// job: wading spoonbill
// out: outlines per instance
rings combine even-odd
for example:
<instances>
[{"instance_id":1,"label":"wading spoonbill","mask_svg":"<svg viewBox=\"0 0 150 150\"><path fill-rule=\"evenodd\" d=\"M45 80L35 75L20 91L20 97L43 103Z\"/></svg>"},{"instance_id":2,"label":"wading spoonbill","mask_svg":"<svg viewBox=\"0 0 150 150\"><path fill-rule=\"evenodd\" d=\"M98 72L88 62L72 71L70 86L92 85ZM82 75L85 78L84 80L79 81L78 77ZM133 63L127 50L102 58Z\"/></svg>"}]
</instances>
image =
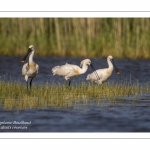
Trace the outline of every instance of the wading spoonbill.
<instances>
[{"instance_id":1,"label":"wading spoonbill","mask_svg":"<svg viewBox=\"0 0 150 150\"><path fill-rule=\"evenodd\" d=\"M70 64L66 63L65 65L57 66L53 67L52 70L53 75L63 76L66 81L68 80L69 81L69 85L70 87L71 80L75 77L85 73L87 70L89 65L90 67L91 65L92 70L95 72L95 76L97 79L98 81L98 74L96 73L94 68L92 64L90 59L85 59L81 61L80 66L80 67L76 65L72 64Z\"/></svg>"},{"instance_id":2,"label":"wading spoonbill","mask_svg":"<svg viewBox=\"0 0 150 150\"><path fill-rule=\"evenodd\" d=\"M120 73L115 64L113 60L113 57L109 55L107 58L108 68L103 69L99 69L95 71L97 72L100 79L98 80L97 81L97 76L95 76L94 72L90 74L88 74L86 80L91 80L89 81L95 82L101 85L104 81L105 81L112 75L113 69L114 67L116 71L116 75L117 73L119 76Z\"/></svg>"},{"instance_id":3,"label":"wading spoonbill","mask_svg":"<svg viewBox=\"0 0 150 150\"><path fill-rule=\"evenodd\" d=\"M31 78L30 83L30 88L31 90L32 81L37 74L38 74L39 66L39 65L34 62L33 59L34 54L35 50L33 45L30 45L28 49L28 51L24 58L20 61L23 63L24 63L28 55L29 55L29 62L24 64L22 68L22 75L25 76L25 79L27 83L27 90L28 88L28 78Z\"/></svg>"}]
</instances>

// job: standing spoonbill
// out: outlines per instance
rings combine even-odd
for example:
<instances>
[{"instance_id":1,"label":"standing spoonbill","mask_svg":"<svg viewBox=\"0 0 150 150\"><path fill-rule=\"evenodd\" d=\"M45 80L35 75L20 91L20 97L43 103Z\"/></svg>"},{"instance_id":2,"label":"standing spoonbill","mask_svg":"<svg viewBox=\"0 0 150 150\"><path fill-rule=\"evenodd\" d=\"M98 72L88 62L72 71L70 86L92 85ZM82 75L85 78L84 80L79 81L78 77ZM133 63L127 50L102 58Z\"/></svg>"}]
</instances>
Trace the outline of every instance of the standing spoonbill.
<instances>
[{"instance_id":1,"label":"standing spoonbill","mask_svg":"<svg viewBox=\"0 0 150 150\"><path fill-rule=\"evenodd\" d=\"M24 63L28 55L29 55L29 62L24 64L22 68L22 75L25 76L25 79L27 83L27 90L28 88L28 78L31 78L30 83L30 88L31 90L32 81L37 74L38 74L39 66L39 65L34 62L33 59L34 54L35 50L33 45L30 45L28 49L28 51L24 58L20 61L23 63Z\"/></svg>"},{"instance_id":2,"label":"standing spoonbill","mask_svg":"<svg viewBox=\"0 0 150 150\"><path fill-rule=\"evenodd\" d=\"M101 85L104 81L105 81L112 75L113 69L114 67L116 71L117 72L115 73L119 75L120 73L115 64L113 60L113 57L109 55L107 58L108 68L103 69L99 69L95 71L98 73L100 79L98 81L94 73L92 73L88 75L87 76L86 80L89 80L97 83Z\"/></svg>"},{"instance_id":3,"label":"standing spoonbill","mask_svg":"<svg viewBox=\"0 0 150 150\"><path fill-rule=\"evenodd\" d=\"M76 76L83 74L87 71L89 65L90 65L92 69L95 73L96 77L98 78L98 77L97 73L96 73L94 68L92 64L90 59L84 59L82 62L81 60L80 67L76 65L71 64L67 64L67 62L65 65L57 66L53 67L52 70L53 75L63 76L67 82L68 79L69 81L69 85L70 87L71 80Z\"/></svg>"}]
</instances>

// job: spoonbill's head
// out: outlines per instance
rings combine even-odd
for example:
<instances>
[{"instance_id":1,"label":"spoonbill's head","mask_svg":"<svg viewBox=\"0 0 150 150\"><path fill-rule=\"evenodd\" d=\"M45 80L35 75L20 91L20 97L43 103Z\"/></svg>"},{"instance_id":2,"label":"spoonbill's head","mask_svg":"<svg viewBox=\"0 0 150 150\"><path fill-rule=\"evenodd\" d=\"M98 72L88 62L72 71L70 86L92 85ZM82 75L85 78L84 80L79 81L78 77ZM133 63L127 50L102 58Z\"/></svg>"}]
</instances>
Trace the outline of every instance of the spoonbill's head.
<instances>
[{"instance_id":1,"label":"spoonbill's head","mask_svg":"<svg viewBox=\"0 0 150 150\"><path fill-rule=\"evenodd\" d=\"M21 62L24 63L28 55L32 53L34 50L35 52L34 46L32 45L30 45L28 49L27 53L23 59L22 58Z\"/></svg>"},{"instance_id":2,"label":"spoonbill's head","mask_svg":"<svg viewBox=\"0 0 150 150\"><path fill-rule=\"evenodd\" d=\"M35 50L33 45L30 45L28 49L28 51L34 51Z\"/></svg>"},{"instance_id":3,"label":"spoonbill's head","mask_svg":"<svg viewBox=\"0 0 150 150\"><path fill-rule=\"evenodd\" d=\"M99 76L94 67L92 64L91 60L89 59L83 59L85 60L81 61L80 67L82 67L84 63L85 64L89 66L91 66L91 67L94 72L96 76L97 80L100 80Z\"/></svg>"},{"instance_id":4,"label":"spoonbill's head","mask_svg":"<svg viewBox=\"0 0 150 150\"><path fill-rule=\"evenodd\" d=\"M91 66L91 60L89 59L85 59L81 61L80 66L80 67L84 66L82 65L85 64L89 66L90 64Z\"/></svg>"},{"instance_id":5,"label":"spoonbill's head","mask_svg":"<svg viewBox=\"0 0 150 150\"><path fill-rule=\"evenodd\" d=\"M113 59L113 56L109 55L108 58L110 61Z\"/></svg>"},{"instance_id":6,"label":"spoonbill's head","mask_svg":"<svg viewBox=\"0 0 150 150\"><path fill-rule=\"evenodd\" d=\"M114 62L113 58L110 54L107 58L107 60L111 62L113 65L116 71L116 75L117 73L119 76L120 72L116 66Z\"/></svg>"}]
</instances>

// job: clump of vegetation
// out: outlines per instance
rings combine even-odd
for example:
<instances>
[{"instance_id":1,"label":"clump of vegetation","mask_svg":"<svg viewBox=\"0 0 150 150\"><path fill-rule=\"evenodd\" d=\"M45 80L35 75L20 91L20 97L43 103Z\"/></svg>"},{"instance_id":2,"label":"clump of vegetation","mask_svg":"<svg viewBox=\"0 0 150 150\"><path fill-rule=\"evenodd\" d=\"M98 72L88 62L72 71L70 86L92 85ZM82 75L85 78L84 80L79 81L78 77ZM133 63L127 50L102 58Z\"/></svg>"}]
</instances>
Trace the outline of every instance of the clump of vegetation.
<instances>
[{"instance_id":1,"label":"clump of vegetation","mask_svg":"<svg viewBox=\"0 0 150 150\"><path fill-rule=\"evenodd\" d=\"M150 18L0 18L0 55L24 55L26 52L28 46L32 44L35 46L36 51L36 55L45 56L63 56L98 57L106 57L111 54L112 56L120 58L150 58L150 53L149 49L150 45L149 38L150 40Z\"/></svg>"},{"instance_id":2,"label":"clump of vegetation","mask_svg":"<svg viewBox=\"0 0 150 150\"><path fill-rule=\"evenodd\" d=\"M139 96L139 94L149 93L150 91L150 84L146 84L141 86L138 82L132 84L127 82L127 81L120 83L111 83L107 82L101 86L98 85L93 83L86 84L84 82L80 84L72 85L72 87L69 87L65 85L61 85L59 84L57 85L53 83L44 85L33 85L32 89L31 90L27 90L25 85L23 85L19 82L8 82L0 81L0 106L4 108L5 109L33 109L47 107L54 107L61 108L74 107L77 103L86 105L93 102L99 104L104 101L110 100L109 101L124 97L125 98L131 95L135 97Z\"/></svg>"}]
</instances>

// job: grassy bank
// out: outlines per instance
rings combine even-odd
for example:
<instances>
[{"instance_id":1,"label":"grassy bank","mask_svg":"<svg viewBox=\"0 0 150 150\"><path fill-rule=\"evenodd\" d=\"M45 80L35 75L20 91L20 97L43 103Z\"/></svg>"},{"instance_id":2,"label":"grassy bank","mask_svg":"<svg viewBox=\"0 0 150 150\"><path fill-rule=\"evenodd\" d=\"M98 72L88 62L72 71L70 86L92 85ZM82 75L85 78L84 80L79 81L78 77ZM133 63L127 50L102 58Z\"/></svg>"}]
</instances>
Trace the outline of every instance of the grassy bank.
<instances>
[{"instance_id":1,"label":"grassy bank","mask_svg":"<svg viewBox=\"0 0 150 150\"><path fill-rule=\"evenodd\" d=\"M87 85L83 82L82 84L75 85L70 88L69 88L64 85L49 84L43 85L33 86L32 90L27 91L26 86L27 85L23 85L19 82L15 83L11 82L6 83L2 81L0 81L0 107L2 107L5 109L28 109L26 108L33 109L46 107L63 108L73 107L77 104L81 104L85 106L86 106L93 103L93 102L98 104L100 106L101 102L109 100L110 101L115 101L115 100L123 97L125 100L128 96L132 95L135 98L141 94L148 93L150 93L150 84L148 83L142 86L140 86L138 82L131 84L126 82L118 83L106 83L101 86L96 85L91 83Z\"/></svg>"},{"instance_id":2,"label":"grassy bank","mask_svg":"<svg viewBox=\"0 0 150 150\"><path fill-rule=\"evenodd\" d=\"M24 55L26 52L29 45L32 44L36 47L36 55L46 56L47 55L63 56L67 56L100 57L105 57L110 54L114 56L114 57L123 58L127 57L132 58L150 58L150 41L149 43L150 35L150 18L0 18L0 55Z\"/></svg>"}]
</instances>

